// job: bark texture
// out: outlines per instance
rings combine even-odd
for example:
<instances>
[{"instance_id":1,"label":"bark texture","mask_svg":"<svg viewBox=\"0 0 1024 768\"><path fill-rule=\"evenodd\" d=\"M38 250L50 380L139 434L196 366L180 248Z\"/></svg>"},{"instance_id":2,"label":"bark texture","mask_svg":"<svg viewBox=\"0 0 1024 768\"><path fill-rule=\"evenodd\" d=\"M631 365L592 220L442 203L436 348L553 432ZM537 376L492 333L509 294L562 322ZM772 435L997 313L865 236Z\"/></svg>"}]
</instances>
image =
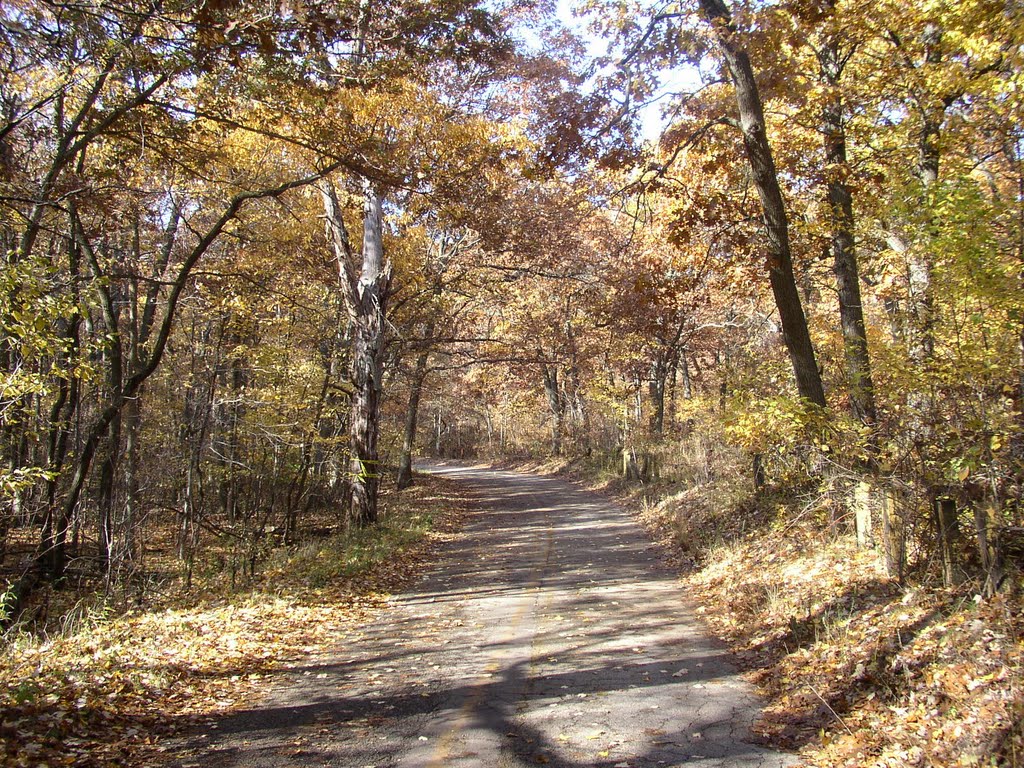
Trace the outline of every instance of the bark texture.
<instances>
[{"instance_id":1,"label":"bark texture","mask_svg":"<svg viewBox=\"0 0 1024 768\"><path fill-rule=\"evenodd\" d=\"M347 523L359 527L373 524L377 519L377 502L381 473L378 450L379 414L386 335L386 309L390 292L391 270L384 257L383 246L381 193L368 180L364 185L363 235L360 273L357 280L352 272L355 258L333 186L327 181L320 184L328 237L334 249L339 273L339 283L350 323L352 344L350 365L351 397L349 430L350 444L349 475L351 492Z\"/></svg>"},{"instance_id":2,"label":"bark texture","mask_svg":"<svg viewBox=\"0 0 1024 768\"><path fill-rule=\"evenodd\" d=\"M551 436L551 448L553 456L562 456L562 439L565 411L565 402L559 388L558 371L556 365L542 364L541 368L542 372L544 388L552 417Z\"/></svg>"},{"instance_id":3,"label":"bark texture","mask_svg":"<svg viewBox=\"0 0 1024 768\"><path fill-rule=\"evenodd\" d=\"M402 451L400 455L397 479L397 486L400 490L412 484L412 455L414 450L417 430L418 413L422 390L428 371L429 349L424 349L418 354L411 384L404 431ZM430 338L434 331L434 321L429 321L427 328L426 338Z\"/></svg>"},{"instance_id":4,"label":"bark texture","mask_svg":"<svg viewBox=\"0 0 1024 768\"><path fill-rule=\"evenodd\" d=\"M385 346L385 316L390 280L390 271L385 269L383 252L381 199L379 193L368 184L364 213L363 262L357 290L358 320L354 328L351 376L354 389L351 406L350 431L351 447L350 470L352 492L349 522L363 527L377 521L377 500L381 473L378 450L379 410L382 387L382 365Z\"/></svg>"},{"instance_id":5,"label":"bark texture","mask_svg":"<svg viewBox=\"0 0 1024 768\"><path fill-rule=\"evenodd\" d=\"M837 282L841 327L844 343L847 377L850 394L850 407L854 416L865 426L873 426L877 419L873 385L860 287L854 232L855 223L852 194L846 180L849 174L843 103L838 91L845 60L837 42L829 39L818 51L822 77L835 94L822 110L822 128L824 135L827 172L827 192L831 213L833 271Z\"/></svg>"}]
</instances>

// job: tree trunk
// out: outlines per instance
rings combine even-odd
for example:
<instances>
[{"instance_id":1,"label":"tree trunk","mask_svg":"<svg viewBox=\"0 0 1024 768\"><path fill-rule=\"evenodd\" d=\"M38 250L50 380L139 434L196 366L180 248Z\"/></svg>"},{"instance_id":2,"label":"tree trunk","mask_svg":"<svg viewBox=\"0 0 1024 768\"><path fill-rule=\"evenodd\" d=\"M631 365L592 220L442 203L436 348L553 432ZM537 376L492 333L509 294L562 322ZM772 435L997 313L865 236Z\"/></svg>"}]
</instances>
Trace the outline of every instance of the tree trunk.
<instances>
[{"instance_id":1,"label":"tree trunk","mask_svg":"<svg viewBox=\"0 0 1024 768\"><path fill-rule=\"evenodd\" d=\"M381 474L377 444L379 428L379 409L382 386L386 312L390 289L391 270L383 255L382 195L369 180L364 180L363 238L360 272L357 279L353 273L355 257L333 185L325 179L320 185L328 237L335 253L339 275L339 286L352 330L350 373L352 388L349 425L350 445L349 473L351 493L346 524L360 527L375 523L377 519L377 499Z\"/></svg>"},{"instance_id":2,"label":"tree trunk","mask_svg":"<svg viewBox=\"0 0 1024 768\"><path fill-rule=\"evenodd\" d=\"M651 377L648 385L649 397L651 401L651 411L649 427L652 435L660 437L664 432L666 383L669 369L663 355L659 354L652 365Z\"/></svg>"},{"instance_id":3,"label":"tree trunk","mask_svg":"<svg viewBox=\"0 0 1024 768\"><path fill-rule=\"evenodd\" d=\"M861 424L869 427L875 424L877 417L855 247L853 199L846 180L850 173L848 161L842 98L838 95L844 64L838 41L831 39L823 44L818 54L824 80L836 95L824 107L822 116L827 174L827 191L831 214L833 269L837 282L841 327L844 344L851 411Z\"/></svg>"},{"instance_id":4,"label":"tree trunk","mask_svg":"<svg viewBox=\"0 0 1024 768\"><path fill-rule=\"evenodd\" d=\"M858 547L865 549L874 548L874 541L871 502L871 486L866 482L859 482L854 490L853 497L855 529Z\"/></svg>"},{"instance_id":5,"label":"tree trunk","mask_svg":"<svg viewBox=\"0 0 1024 768\"><path fill-rule=\"evenodd\" d=\"M563 400L563 411L569 411L572 416L577 427L577 438L579 442L579 447L585 455L591 455L590 416L580 379L580 370L579 357L572 323L566 323L566 330L569 341L569 364L566 370L566 391Z\"/></svg>"},{"instance_id":6,"label":"tree trunk","mask_svg":"<svg viewBox=\"0 0 1024 768\"><path fill-rule=\"evenodd\" d=\"M631 446L625 446L623 449L623 461L622 472L625 479L631 482L641 482L642 478L635 449Z\"/></svg>"},{"instance_id":7,"label":"tree trunk","mask_svg":"<svg viewBox=\"0 0 1024 768\"><path fill-rule=\"evenodd\" d=\"M558 372L556 367L542 364L542 372L544 387L552 417L551 443L553 456L562 456L562 433L564 417L564 402L560 394L558 386Z\"/></svg>"},{"instance_id":8,"label":"tree trunk","mask_svg":"<svg viewBox=\"0 0 1024 768\"><path fill-rule=\"evenodd\" d=\"M903 576L905 561L905 540L904 528L896 518L896 496L889 488L879 488L882 520L883 553L886 571L890 578L895 578L899 584L903 584Z\"/></svg>"},{"instance_id":9,"label":"tree trunk","mask_svg":"<svg viewBox=\"0 0 1024 768\"><path fill-rule=\"evenodd\" d=\"M120 571L130 571L137 566L137 543L139 534L140 508L138 471L140 458L140 442L142 421L141 392L137 397L127 402L122 418L125 437L124 453L122 459L124 496L119 521L120 534L119 545L114 554L115 563Z\"/></svg>"},{"instance_id":10,"label":"tree trunk","mask_svg":"<svg viewBox=\"0 0 1024 768\"><path fill-rule=\"evenodd\" d=\"M996 507L992 505L978 504L975 508L975 528L978 550L985 579L984 588L984 594L990 597L997 592L1003 579L1003 566L998 539Z\"/></svg>"},{"instance_id":11,"label":"tree trunk","mask_svg":"<svg viewBox=\"0 0 1024 768\"><path fill-rule=\"evenodd\" d=\"M908 251L908 269L909 297L914 328L910 353L913 361L922 368L934 357L934 301L932 251L932 235L925 233L924 242ZM932 194L939 177L940 155L938 144L941 123L939 117L923 116L919 139L918 175L923 188L922 205L929 211L933 205Z\"/></svg>"},{"instance_id":12,"label":"tree trunk","mask_svg":"<svg viewBox=\"0 0 1024 768\"><path fill-rule=\"evenodd\" d=\"M910 352L912 361L923 368L934 356L934 335L933 240L932 227L928 226L917 246L908 250L908 268L909 298L914 326ZM947 109L955 102L955 94L950 94L937 98L934 92L922 93L914 89L911 102L920 109L920 125L917 138L918 161L915 171L923 189L920 202L930 219L934 219L934 188L939 179L941 155L939 143ZM944 31L934 24L927 24L924 30L925 56L917 68L936 68L943 63L942 37Z\"/></svg>"},{"instance_id":13,"label":"tree trunk","mask_svg":"<svg viewBox=\"0 0 1024 768\"><path fill-rule=\"evenodd\" d=\"M424 382L428 372L427 366L429 357L429 349L424 349L418 355L412 379L406 416L402 450L400 455L397 479L397 487L402 490L412 484L412 456L415 446L419 405ZM428 325L427 338L433 335L434 324L432 320Z\"/></svg>"},{"instance_id":14,"label":"tree trunk","mask_svg":"<svg viewBox=\"0 0 1024 768\"><path fill-rule=\"evenodd\" d=\"M755 452L752 458L752 462L753 480L755 493L759 493L764 490L766 483L766 479L763 461L763 455L759 452Z\"/></svg>"},{"instance_id":15,"label":"tree trunk","mask_svg":"<svg viewBox=\"0 0 1024 768\"><path fill-rule=\"evenodd\" d=\"M1024 159L1019 152L1021 146L1019 141L1009 142L1006 151L1016 170L1016 252L1018 267L1018 288L1024 294ZM1018 431L1014 441L1019 455L1024 452L1024 318L1018 318L1018 372L1015 390L1015 410L1017 414Z\"/></svg>"},{"instance_id":16,"label":"tree trunk","mask_svg":"<svg viewBox=\"0 0 1024 768\"><path fill-rule=\"evenodd\" d=\"M1022 436L1017 441L1019 445L1024 445L1024 324L1022 324L1019 331L1018 338L1018 361L1019 371L1016 392L1016 405L1018 430L1017 434ZM1024 276L1021 281L1022 284L1021 289L1024 293Z\"/></svg>"},{"instance_id":17,"label":"tree trunk","mask_svg":"<svg viewBox=\"0 0 1024 768\"><path fill-rule=\"evenodd\" d=\"M205 489L203 474L203 460L212 419L217 382L216 372L206 378L203 361L194 359L199 355L194 353L191 368L190 385L186 390L181 432L181 449L187 460L178 534L178 558L186 563L187 585L191 587L192 569L195 549L197 544L200 523L205 513ZM193 329L193 338L197 334Z\"/></svg>"},{"instance_id":18,"label":"tree trunk","mask_svg":"<svg viewBox=\"0 0 1024 768\"><path fill-rule=\"evenodd\" d=\"M941 559L944 586L950 587L959 584L961 580L957 552L959 536L958 516L956 502L949 498L936 498L933 503L938 539L938 546Z\"/></svg>"},{"instance_id":19,"label":"tree trunk","mask_svg":"<svg viewBox=\"0 0 1024 768\"><path fill-rule=\"evenodd\" d=\"M683 400L691 400L693 397L693 385L686 350L684 348L679 357L679 369L682 377L683 391Z\"/></svg>"},{"instance_id":20,"label":"tree trunk","mask_svg":"<svg viewBox=\"0 0 1024 768\"><path fill-rule=\"evenodd\" d=\"M64 550L70 518L66 517L58 496L58 481L67 457L72 417L79 408L81 388L79 377L73 377L67 382L60 385L57 399L50 412L50 425L47 448L47 466L52 474L46 479L46 512L43 523L38 560L44 573L55 578L62 574L66 556ZM72 320L72 355L78 351L78 326L81 318L77 317Z\"/></svg>"},{"instance_id":21,"label":"tree trunk","mask_svg":"<svg viewBox=\"0 0 1024 768\"><path fill-rule=\"evenodd\" d=\"M788 229L788 218L766 129L762 102L748 54L738 43L737 32L732 24L730 13L723 0L700 0L701 8L715 30L717 40L734 84L745 148L762 207L769 254L768 263L769 279L782 325L784 342L792 364L800 396L821 407L826 407L824 390L793 270Z\"/></svg>"},{"instance_id":22,"label":"tree trunk","mask_svg":"<svg viewBox=\"0 0 1024 768\"><path fill-rule=\"evenodd\" d=\"M351 379L355 390L351 400L350 423L351 456L350 460L351 498L348 523L362 528L377 521L377 505L381 470L378 451L379 415L385 342L385 315L390 283L390 271L384 264L382 222L382 200L377 190L367 181L365 194L362 266L356 295L357 315L353 336Z\"/></svg>"},{"instance_id":23,"label":"tree trunk","mask_svg":"<svg viewBox=\"0 0 1024 768\"><path fill-rule=\"evenodd\" d=\"M121 532L118 525L116 506L118 502L116 485L120 467L121 451L122 413L112 420L107 437L107 453L99 469L99 482L97 503L99 514L100 552L104 564L106 581L109 587L114 580L114 575L117 565L117 551Z\"/></svg>"}]
</instances>

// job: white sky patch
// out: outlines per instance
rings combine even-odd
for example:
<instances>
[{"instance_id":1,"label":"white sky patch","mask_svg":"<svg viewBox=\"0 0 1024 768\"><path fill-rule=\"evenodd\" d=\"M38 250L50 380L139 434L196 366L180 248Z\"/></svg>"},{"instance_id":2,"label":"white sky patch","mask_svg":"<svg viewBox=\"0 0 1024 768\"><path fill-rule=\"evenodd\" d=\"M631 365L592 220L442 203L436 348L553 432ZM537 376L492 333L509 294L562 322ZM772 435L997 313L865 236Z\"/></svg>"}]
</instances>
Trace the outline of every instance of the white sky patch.
<instances>
[{"instance_id":1,"label":"white sky patch","mask_svg":"<svg viewBox=\"0 0 1024 768\"><path fill-rule=\"evenodd\" d=\"M641 129L641 136L644 141L653 143L657 142L670 121L662 116L662 112L677 98L676 94L684 94L697 90L701 85L700 71L695 67L678 67L671 70L663 70L658 73L660 87L650 100L638 110ZM577 16L574 12L579 6L574 0L558 0L557 9L557 17L566 27L578 35L585 43L588 56L595 58L608 55L609 41L593 34L588 30L589 22L587 15Z\"/></svg>"}]
</instances>

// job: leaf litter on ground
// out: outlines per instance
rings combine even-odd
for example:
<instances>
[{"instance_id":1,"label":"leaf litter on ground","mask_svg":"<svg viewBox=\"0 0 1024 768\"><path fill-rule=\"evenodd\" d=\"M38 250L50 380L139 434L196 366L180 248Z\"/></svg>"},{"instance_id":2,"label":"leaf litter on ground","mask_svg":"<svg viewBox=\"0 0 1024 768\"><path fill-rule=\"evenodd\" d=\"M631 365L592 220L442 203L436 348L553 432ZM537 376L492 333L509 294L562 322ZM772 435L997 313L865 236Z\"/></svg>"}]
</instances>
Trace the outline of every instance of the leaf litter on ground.
<instances>
[{"instance_id":1,"label":"leaf litter on ground","mask_svg":"<svg viewBox=\"0 0 1024 768\"><path fill-rule=\"evenodd\" d=\"M385 608L388 594L415 579L437 545L456 531L469 504L457 483L427 476L412 488L395 495L384 524L350 539L312 541L290 551L277 553L246 593L183 594L162 609L134 611L115 616L99 615L68 631L45 637L24 633L7 635L0 660L0 765L21 768L55 766L159 765L166 737L258 696L267 676L294 660L332 647Z\"/></svg>"},{"instance_id":2,"label":"leaf litter on ground","mask_svg":"<svg viewBox=\"0 0 1024 768\"><path fill-rule=\"evenodd\" d=\"M924 585L901 587L887 576L878 551L858 549L852 536L828 537L812 519L786 525L784 536L774 527L757 527L707 549L695 560L689 541L681 548L672 518L686 512L677 505L646 503L639 510L640 521L670 549L669 558L686 571L686 581L712 631L730 643L739 661L766 699L767 706L757 728L760 736L776 746L798 750L805 765L820 768L1024 766L1024 588L1017 573L1000 594L983 600L976 582L953 590Z\"/></svg>"}]
</instances>

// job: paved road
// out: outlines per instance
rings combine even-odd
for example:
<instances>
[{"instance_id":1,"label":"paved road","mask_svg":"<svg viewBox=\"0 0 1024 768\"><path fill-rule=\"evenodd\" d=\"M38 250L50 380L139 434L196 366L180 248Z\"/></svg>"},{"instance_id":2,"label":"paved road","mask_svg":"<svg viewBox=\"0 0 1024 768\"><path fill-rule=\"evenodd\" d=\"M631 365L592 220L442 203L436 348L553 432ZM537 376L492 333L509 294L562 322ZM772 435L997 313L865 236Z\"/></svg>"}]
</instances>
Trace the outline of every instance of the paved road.
<instances>
[{"instance_id":1,"label":"paved road","mask_svg":"<svg viewBox=\"0 0 1024 768\"><path fill-rule=\"evenodd\" d=\"M626 512L559 479L447 463L420 467L467 483L479 500L479 509L424 581L403 596L360 636L345 638L334 654L291 672L266 700L222 720L211 733L197 735L177 766L227 767L340 766L356 768L521 768L527 766L626 768L677 766L773 768L795 764L794 757L756 747L746 739L758 704L745 683L737 678L722 647L706 636L673 575L659 567L656 551Z\"/></svg>"}]
</instances>

